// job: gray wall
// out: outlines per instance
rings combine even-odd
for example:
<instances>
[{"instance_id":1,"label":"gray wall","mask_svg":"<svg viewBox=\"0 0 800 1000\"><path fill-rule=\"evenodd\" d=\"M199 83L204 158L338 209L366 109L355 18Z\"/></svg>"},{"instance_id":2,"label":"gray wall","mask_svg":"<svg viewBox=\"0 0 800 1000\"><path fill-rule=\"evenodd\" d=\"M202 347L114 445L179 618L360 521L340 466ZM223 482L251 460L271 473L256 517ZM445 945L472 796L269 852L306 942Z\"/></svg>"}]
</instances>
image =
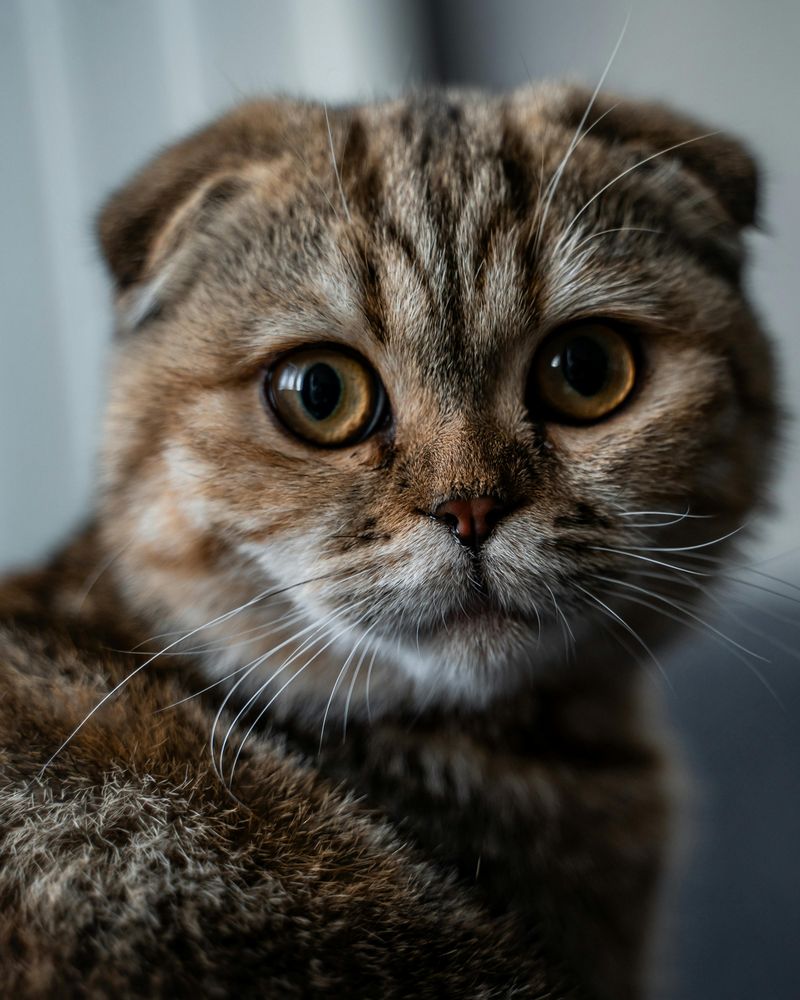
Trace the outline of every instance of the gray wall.
<instances>
[{"instance_id":1,"label":"gray wall","mask_svg":"<svg viewBox=\"0 0 800 1000\"><path fill-rule=\"evenodd\" d=\"M41 0L0 1L0 192L0 278L3 308L0 341L0 568L38 557L72 526L88 506L110 320L106 284L94 247L90 220L104 196L157 147L244 95L275 90L341 100L387 94L427 78L507 87L545 76L571 76L592 84L599 78L627 17L627 0ZM672 683L665 693L697 781L691 823L693 848L676 896L665 995L688 1000L757 997L786 1000L800 995L800 866L794 857L800 838L800 767L797 591L747 572L742 577L784 593L781 598L748 588L727 595L717 625L771 660L770 664L734 655L711 637L692 636L664 665ZM800 255L800 142L797 119L800 6L796 0L669 0L638 0L607 85L635 95L662 97L747 139L765 165L764 232L753 236L752 291L779 345L787 406L794 407L800 391L800 339L795 332L795 301ZM764 572L800 582L800 449L794 424L787 435L783 478L776 493L778 510L751 553Z\"/></svg>"}]
</instances>

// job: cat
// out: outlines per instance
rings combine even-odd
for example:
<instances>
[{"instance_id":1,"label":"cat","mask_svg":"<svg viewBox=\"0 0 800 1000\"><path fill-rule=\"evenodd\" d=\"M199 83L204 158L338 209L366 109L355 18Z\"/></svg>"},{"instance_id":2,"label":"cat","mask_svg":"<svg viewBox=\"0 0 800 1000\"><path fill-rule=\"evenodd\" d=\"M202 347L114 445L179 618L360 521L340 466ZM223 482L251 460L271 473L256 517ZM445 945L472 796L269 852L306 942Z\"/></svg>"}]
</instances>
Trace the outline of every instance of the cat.
<instances>
[{"instance_id":1,"label":"cat","mask_svg":"<svg viewBox=\"0 0 800 1000\"><path fill-rule=\"evenodd\" d=\"M658 663L655 649L691 618L746 520L766 499L777 421L771 348L742 290L743 231L756 220L757 169L742 144L663 107L545 83L503 95L439 89L388 102L338 108L287 100L251 101L161 153L108 201L98 219L99 240L115 286L117 333L93 516L46 567L13 576L1 586L0 982L5 996L585 997L632 1000L646 991L658 897L671 839L675 778L648 678Z\"/></svg>"}]
</instances>

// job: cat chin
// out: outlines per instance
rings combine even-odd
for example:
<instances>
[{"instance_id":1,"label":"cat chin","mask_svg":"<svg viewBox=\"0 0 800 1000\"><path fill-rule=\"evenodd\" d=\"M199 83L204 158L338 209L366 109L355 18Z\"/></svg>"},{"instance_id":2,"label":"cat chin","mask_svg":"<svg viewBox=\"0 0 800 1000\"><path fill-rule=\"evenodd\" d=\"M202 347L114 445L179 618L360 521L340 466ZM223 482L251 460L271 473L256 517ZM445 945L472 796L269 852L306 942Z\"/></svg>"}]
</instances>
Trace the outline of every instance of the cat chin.
<instances>
[{"instance_id":1,"label":"cat chin","mask_svg":"<svg viewBox=\"0 0 800 1000\"><path fill-rule=\"evenodd\" d=\"M420 638L419 645L414 641L386 647L386 655L395 661L411 683L415 700L428 705L459 705L479 708L487 705L498 696L505 695L548 670L563 657L558 656L556 637L540 635L538 625L499 616L488 620L463 621L458 624Z\"/></svg>"},{"instance_id":2,"label":"cat chin","mask_svg":"<svg viewBox=\"0 0 800 1000\"><path fill-rule=\"evenodd\" d=\"M563 639L560 635L539 634L537 624L498 615L490 621L484 618L463 621L421 636L371 635L361 648L351 637L332 643L329 656L314 662L312 669L298 671L294 666L282 676L297 675L288 683L281 677L266 688L266 673L259 671L245 681L239 692L239 703L253 696L262 708L268 704L269 715L280 720L295 719L319 726L324 717L333 730L342 725L344 719L369 721L399 712L452 707L474 710L486 709L496 699L508 695L563 662ZM205 663L211 679L232 675L232 661L223 661L218 654ZM354 647L363 649L364 656L352 656Z\"/></svg>"}]
</instances>

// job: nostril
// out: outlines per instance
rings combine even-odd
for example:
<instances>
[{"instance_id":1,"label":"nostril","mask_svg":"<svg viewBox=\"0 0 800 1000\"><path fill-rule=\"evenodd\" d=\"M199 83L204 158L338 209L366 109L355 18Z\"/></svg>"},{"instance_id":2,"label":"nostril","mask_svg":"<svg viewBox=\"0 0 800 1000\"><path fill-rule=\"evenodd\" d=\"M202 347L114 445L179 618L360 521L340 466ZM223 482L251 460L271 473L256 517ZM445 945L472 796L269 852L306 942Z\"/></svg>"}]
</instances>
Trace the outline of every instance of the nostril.
<instances>
[{"instance_id":1,"label":"nostril","mask_svg":"<svg viewBox=\"0 0 800 1000\"><path fill-rule=\"evenodd\" d=\"M434 518L442 521L450 528L455 531L458 531L459 525L459 518L454 513L446 512L438 512L433 515Z\"/></svg>"},{"instance_id":2,"label":"nostril","mask_svg":"<svg viewBox=\"0 0 800 1000\"><path fill-rule=\"evenodd\" d=\"M448 501L438 506L433 513L433 517L448 525L462 544L476 548L485 542L498 522L502 517L505 509L498 499L489 496L467 499L456 499Z\"/></svg>"}]
</instances>

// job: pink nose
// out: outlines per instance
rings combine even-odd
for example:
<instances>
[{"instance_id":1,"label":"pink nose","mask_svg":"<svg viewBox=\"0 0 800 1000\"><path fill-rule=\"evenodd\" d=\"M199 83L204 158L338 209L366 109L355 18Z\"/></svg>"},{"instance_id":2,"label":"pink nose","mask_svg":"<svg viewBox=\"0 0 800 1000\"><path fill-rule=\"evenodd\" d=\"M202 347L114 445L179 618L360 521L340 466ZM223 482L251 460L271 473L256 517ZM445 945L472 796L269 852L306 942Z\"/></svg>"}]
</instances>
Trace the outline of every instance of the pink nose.
<instances>
[{"instance_id":1,"label":"pink nose","mask_svg":"<svg viewBox=\"0 0 800 1000\"><path fill-rule=\"evenodd\" d=\"M433 516L449 525L462 544L476 549L484 543L504 513L504 508L496 498L485 496L471 499L458 499L447 501L435 509Z\"/></svg>"}]
</instances>

